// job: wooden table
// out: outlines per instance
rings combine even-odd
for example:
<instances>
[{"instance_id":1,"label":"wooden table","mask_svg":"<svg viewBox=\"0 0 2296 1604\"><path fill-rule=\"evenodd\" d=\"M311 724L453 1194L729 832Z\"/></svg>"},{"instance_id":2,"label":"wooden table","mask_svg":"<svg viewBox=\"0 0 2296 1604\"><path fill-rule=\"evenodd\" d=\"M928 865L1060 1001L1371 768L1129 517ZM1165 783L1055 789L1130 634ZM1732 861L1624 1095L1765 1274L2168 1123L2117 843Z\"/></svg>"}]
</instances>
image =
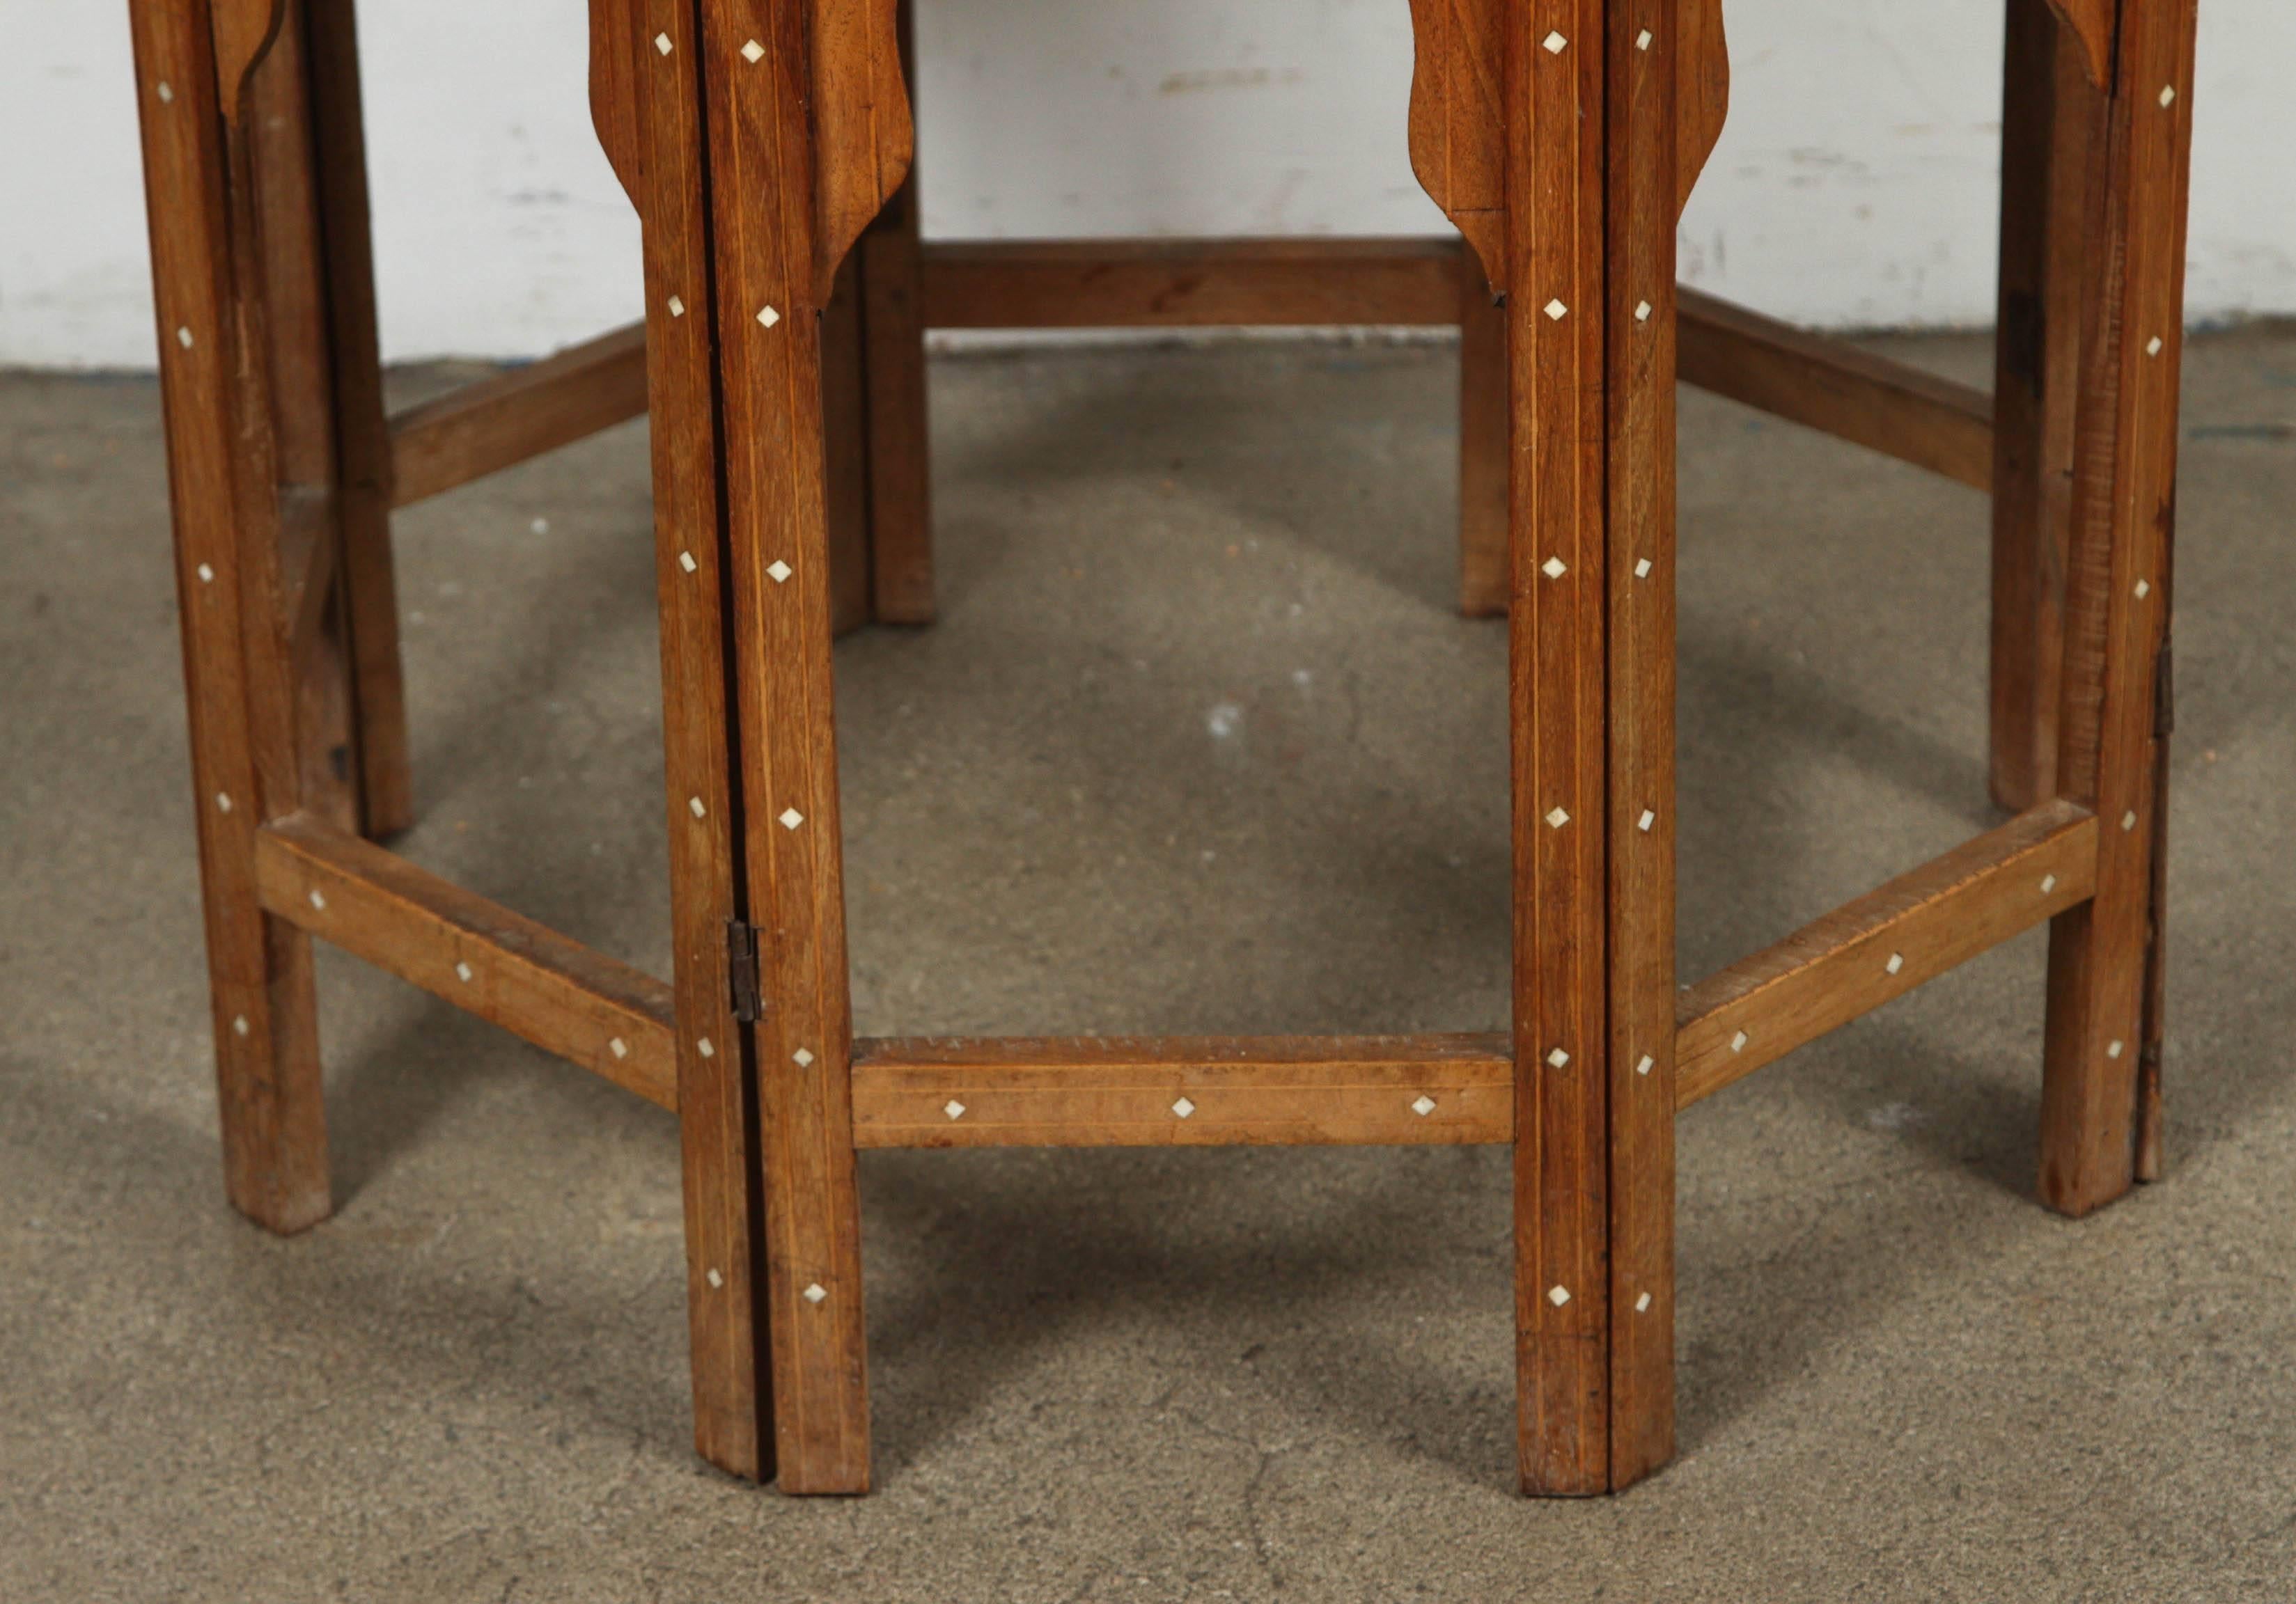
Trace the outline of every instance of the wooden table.
<instances>
[{"instance_id":1,"label":"wooden table","mask_svg":"<svg viewBox=\"0 0 2296 1604\"><path fill-rule=\"evenodd\" d=\"M1415 170L1464 241L922 243L907 189L912 143L897 0L592 0L597 131L644 225L644 324L393 419L381 399L351 0L134 0L228 1195L254 1221L294 1232L331 1211L310 941L319 936L677 1112L682 1130L697 1444L713 1463L799 1494L865 1490L869 1431L854 1152L865 1146L1507 1142L1513 1147L1521 1480L1536 1494L1611 1492L1660 1468L1674 1452L1673 1124L1681 1109L2016 933L2052 921L2038 1191L2051 1207L2085 1215L2158 1172L2168 627L2194 0L2009 0L1999 381L1991 397L1676 289L1675 222L1720 127L1727 75L1716 0L1410 0L1419 47L1408 133ZM850 1029L832 706L833 630L932 615L922 335L927 326L1333 323L1459 323L1463 331L1463 601L1510 617L1513 819L1513 1018L1488 1036L861 1040ZM1674 970L1674 398L1677 376L1991 491L1996 511L1993 777L2008 822L1767 949L1678 993ZM374 845L413 816L388 528L390 509L652 409L676 960L668 986L447 884Z\"/></svg>"}]
</instances>

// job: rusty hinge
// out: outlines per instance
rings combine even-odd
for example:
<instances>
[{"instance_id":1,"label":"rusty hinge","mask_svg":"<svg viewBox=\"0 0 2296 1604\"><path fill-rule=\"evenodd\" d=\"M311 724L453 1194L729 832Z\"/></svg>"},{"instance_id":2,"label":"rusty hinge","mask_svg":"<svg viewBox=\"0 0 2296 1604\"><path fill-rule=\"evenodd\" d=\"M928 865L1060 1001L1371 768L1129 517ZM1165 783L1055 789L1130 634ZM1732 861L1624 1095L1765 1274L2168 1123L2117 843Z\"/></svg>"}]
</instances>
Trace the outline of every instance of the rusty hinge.
<instances>
[{"instance_id":1,"label":"rusty hinge","mask_svg":"<svg viewBox=\"0 0 2296 1604\"><path fill-rule=\"evenodd\" d=\"M2155 717L2154 734L2156 738L2166 738L2174 732L2173 643L2165 638L2161 647L2156 667L2155 687Z\"/></svg>"},{"instance_id":2,"label":"rusty hinge","mask_svg":"<svg viewBox=\"0 0 2296 1604\"><path fill-rule=\"evenodd\" d=\"M727 962L732 1011L736 1020L754 1024L761 1016L758 933L755 927L739 919L728 921L726 928Z\"/></svg>"}]
</instances>

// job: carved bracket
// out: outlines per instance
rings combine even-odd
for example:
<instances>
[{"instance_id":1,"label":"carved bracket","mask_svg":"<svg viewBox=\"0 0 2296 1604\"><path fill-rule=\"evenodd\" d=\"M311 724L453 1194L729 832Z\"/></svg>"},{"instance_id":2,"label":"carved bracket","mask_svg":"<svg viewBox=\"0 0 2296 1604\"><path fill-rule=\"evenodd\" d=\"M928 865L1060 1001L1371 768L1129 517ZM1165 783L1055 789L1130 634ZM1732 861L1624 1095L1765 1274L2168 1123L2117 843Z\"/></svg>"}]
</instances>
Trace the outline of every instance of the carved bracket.
<instances>
[{"instance_id":1,"label":"carved bracket","mask_svg":"<svg viewBox=\"0 0 2296 1604\"><path fill-rule=\"evenodd\" d=\"M210 0L209 22L215 52L219 107L234 128L241 125L248 78L277 38L284 16L284 0Z\"/></svg>"},{"instance_id":2,"label":"carved bracket","mask_svg":"<svg viewBox=\"0 0 2296 1604\"><path fill-rule=\"evenodd\" d=\"M1412 166L1425 190L1460 230L1482 263L1496 294L1506 289L1505 34L1519 0L1410 0L1416 45L1409 125ZM1677 45L1678 203L1685 203L1719 136L1728 106L1729 65L1719 0L1674 0Z\"/></svg>"},{"instance_id":3,"label":"carved bracket","mask_svg":"<svg viewBox=\"0 0 2296 1604\"><path fill-rule=\"evenodd\" d=\"M914 153L914 129L899 48L897 0L795 0L806 8L814 179L813 231L816 304L825 304L840 263L905 178ZM638 77L647 52L654 48L642 24L641 0L591 0L591 105L597 135L623 187L643 211L640 163L647 143ZM705 29L721 40L742 37L742 29ZM781 37L760 22L753 31L760 41ZM708 0L710 4L740 9L734 0Z\"/></svg>"}]
</instances>

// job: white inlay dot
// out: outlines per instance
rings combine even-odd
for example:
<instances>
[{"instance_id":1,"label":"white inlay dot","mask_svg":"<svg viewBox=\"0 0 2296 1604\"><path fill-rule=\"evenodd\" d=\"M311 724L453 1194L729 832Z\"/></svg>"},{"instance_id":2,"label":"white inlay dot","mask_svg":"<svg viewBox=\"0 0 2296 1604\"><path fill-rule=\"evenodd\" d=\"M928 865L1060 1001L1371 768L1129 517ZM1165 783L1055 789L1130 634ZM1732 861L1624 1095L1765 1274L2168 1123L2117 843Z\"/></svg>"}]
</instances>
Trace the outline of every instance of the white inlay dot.
<instances>
[{"instance_id":1,"label":"white inlay dot","mask_svg":"<svg viewBox=\"0 0 2296 1604\"><path fill-rule=\"evenodd\" d=\"M234 1033L242 1037L247 1037L250 1032L250 1023L244 1015L234 1016L232 1026Z\"/></svg>"},{"instance_id":2,"label":"white inlay dot","mask_svg":"<svg viewBox=\"0 0 2296 1604\"><path fill-rule=\"evenodd\" d=\"M2159 97L2159 102L2164 109L2173 104L2177 97L2177 91L2173 84L2163 86Z\"/></svg>"},{"instance_id":3,"label":"white inlay dot","mask_svg":"<svg viewBox=\"0 0 2296 1604\"><path fill-rule=\"evenodd\" d=\"M2109 1043L2106 1053L2108 1059L2116 1060L2123 1054L2124 1045L2122 1041L2116 1039Z\"/></svg>"},{"instance_id":4,"label":"white inlay dot","mask_svg":"<svg viewBox=\"0 0 2296 1604\"><path fill-rule=\"evenodd\" d=\"M1438 1106L1434 1100L1422 1093L1410 1106L1416 1114L1423 1118L1431 1115Z\"/></svg>"},{"instance_id":5,"label":"white inlay dot","mask_svg":"<svg viewBox=\"0 0 2296 1604\"><path fill-rule=\"evenodd\" d=\"M706 1060L715 1057L714 1043L709 1037L701 1037L697 1043L697 1050L701 1057Z\"/></svg>"},{"instance_id":6,"label":"white inlay dot","mask_svg":"<svg viewBox=\"0 0 2296 1604\"><path fill-rule=\"evenodd\" d=\"M1655 814L1653 810L1645 809L1639 816L1636 826L1639 832L1647 833L1653 828L1655 821Z\"/></svg>"},{"instance_id":7,"label":"white inlay dot","mask_svg":"<svg viewBox=\"0 0 2296 1604\"><path fill-rule=\"evenodd\" d=\"M1638 35L1636 41L1636 50L1646 52L1653 41L1653 35L1651 30L1644 29Z\"/></svg>"},{"instance_id":8,"label":"white inlay dot","mask_svg":"<svg viewBox=\"0 0 2296 1604\"><path fill-rule=\"evenodd\" d=\"M1652 1300L1650 1293L1644 1292L1639 1296L1634 1306L1636 1313L1647 1313Z\"/></svg>"},{"instance_id":9,"label":"white inlay dot","mask_svg":"<svg viewBox=\"0 0 2296 1604\"><path fill-rule=\"evenodd\" d=\"M758 313L757 320L766 328L770 329L776 325L781 320L781 315L775 307L768 305Z\"/></svg>"},{"instance_id":10,"label":"white inlay dot","mask_svg":"<svg viewBox=\"0 0 2296 1604\"><path fill-rule=\"evenodd\" d=\"M1546 1062L1554 1068L1560 1069L1567 1066L1570 1060L1570 1055L1562 1048L1556 1047L1546 1055Z\"/></svg>"},{"instance_id":11,"label":"white inlay dot","mask_svg":"<svg viewBox=\"0 0 2296 1604\"><path fill-rule=\"evenodd\" d=\"M1749 1042L1750 1038L1747 1033L1742 1030L1734 1034L1731 1043L1731 1051L1734 1053L1742 1052Z\"/></svg>"},{"instance_id":12,"label":"white inlay dot","mask_svg":"<svg viewBox=\"0 0 2296 1604\"><path fill-rule=\"evenodd\" d=\"M1634 570L1635 576L1637 579L1647 578L1652 569L1652 564L1647 558L1638 561Z\"/></svg>"},{"instance_id":13,"label":"white inlay dot","mask_svg":"<svg viewBox=\"0 0 2296 1604\"><path fill-rule=\"evenodd\" d=\"M814 1056L808 1049L800 1047L792 1053L791 1060L800 1068L809 1067L815 1060Z\"/></svg>"},{"instance_id":14,"label":"white inlay dot","mask_svg":"<svg viewBox=\"0 0 2296 1604\"><path fill-rule=\"evenodd\" d=\"M801 1295L808 1302L817 1305L825 1300L828 1295L825 1289L818 1282L808 1285Z\"/></svg>"},{"instance_id":15,"label":"white inlay dot","mask_svg":"<svg viewBox=\"0 0 2296 1604\"><path fill-rule=\"evenodd\" d=\"M176 331L176 338L179 344L183 348L189 349L194 346L194 337L188 326L179 326Z\"/></svg>"},{"instance_id":16,"label":"white inlay dot","mask_svg":"<svg viewBox=\"0 0 2296 1604\"><path fill-rule=\"evenodd\" d=\"M673 43L666 33L657 33L652 42L659 53L664 56L669 55L673 49Z\"/></svg>"},{"instance_id":17,"label":"white inlay dot","mask_svg":"<svg viewBox=\"0 0 2296 1604\"><path fill-rule=\"evenodd\" d=\"M673 295L668 298L667 305L670 315L675 318L683 316L685 310L685 304L680 297Z\"/></svg>"},{"instance_id":18,"label":"white inlay dot","mask_svg":"<svg viewBox=\"0 0 2296 1604\"><path fill-rule=\"evenodd\" d=\"M1568 572L1568 566L1558 558L1551 556L1542 566L1541 570L1549 579L1558 579Z\"/></svg>"},{"instance_id":19,"label":"white inlay dot","mask_svg":"<svg viewBox=\"0 0 2296 1604\"><path fill-rule=\"evenodd\" d=\"M2149 594L2151 587L2148 580L2140 579L2135 587L2134 593L2136 599L2144 601Z\"/></svg>"},{"instance_id":20,"label":"white inlay dot","mask_svg":"<svg viewBox=\"0 0 2296 1604\"><path fill-rule=\"evenodd\" d=\"M1547 1300L1558 1309L1570 1302L1571 1295L1566 1288L1559 1284L1551 1288L1546 1294Z\"/></svg>"},{"instance_id":21,"label":"white inlay dot","mask_svg":"<svg viewBox=\"0 0 2296 1604\"><path fill-rule=\"evenodd\" d=\"M2120 825L2124 831L2133 831L2138 818L2133 809L2125 813Z\"/></svg>"},{"instance_id":22,"label":"white inlay dot","mask_svg":"<svg viewBox=\"0 0 2296 1604\"><path fill-rule=\"evenodd\" d=\"M1550 300L1543 309L1551 320L1560 321L1567 315L1568 308L1566 304L1558 299Z\"/></svg>"},{"instance_id":23,"label":"white inlay dot","mask_svg":"<svg viewBox=\"0 0 2296 1604\"><path fill-rule=\"evenodd\" d=\"M2148 356L2157 357L2165 347L2161 337L2154 336L2149 341L2146 348L2146 353Z\"/></svg>"},{"instance_id":24,"label":"white inlay dot","mask_svg":"<svg viewBox=\"0 0 2296 1604\"><path fill-rule=\"evenodd\" d=\"M804 822L804 817L795 807L790 807L779 815L779 821L786 829L793 831Z\"/></svg>"},{"instance_id":25,"label":"white inlay dot","mask_svg":"<svg viewBox=\"0 0 2296 1604\"><path fill-rule=\"evenodd\" d=\"M214 571L210 565L204 562L198 565L196 571L198 577L202 583L212 583L215 577Z\"/></svg>"},{"instance_id":26,"label":"white inlay dot","mask_svg":"<svg viewBox=\"0 0 2296 1604\"><path fill-rule=\"evenodd\" d=\"M314 888L308 892L308 902L315 910L324 910L326 905L325 898L320 890Z\"/></svg>"},{"instance_id":27,"label":"white inlay dot","mask_svg":"<svg viewBox=\"0 0 2296 1604\"><path fill-rule=\"evenodd\" d=\"M474 970L467 962L457 962L455 971L459 980L464 984L470 984L474 979Z\"/></svg>"},{"instance_id":28,"label":"white inlay dot","mask_svg":"<svg viewBox=\"0 0 2296 1604\"><path fill-rule=\"evenodd\" d=\"M1567 48L1568 39L1558 31L1551 31L1542 42L1544 48L1553 54L1559 54Z\"/></svg>"},{"instance_id":29,"label":"white inlay dot","mask_svg":"<svg viewBox=\"0 0 2296 1604\"><path fill-rule=\"evenodd\" d=\"M2057 884L2057 879L2053 873L2045 876L2039 888L2044 895L2052 894Z\"/></svg>"},{"instance_id":30,"label":"white inlay dot","mask_svg":"<svg viewBox=\"0 0 2296 1604\"><path fill-rule=\"evenodd\" d=\"M776 560L766 571L778 584L786 582L794 571L783 561Z\"/></svg>"},{"instance_id":31,"label":"white inlay dot","mask_svg":"<svg viewBox=\"0 0 2296 1604\"><path fill-rule=\"evenodd\" d=\"M1885 965L1885 972L1892 977L1898 974L1903 970L1905 961L1902 953L1893 952L1890 956Z\"/></svg>"},{"instance_id":32,"label":"white inlay dot","mask_svg":"<svg viewBox=\"0 0 2296 1604\"><path fill-rule=\"evenodd\" d=\"M216 798L216 805L219 812L228 814L233 811L234 804L230 796L226 793L218 793Z\"/></svg>"},{"instance_id":33,"label":"white inlay dot","mask_svg":"<svg viewBox=\"0 0 2296 1604\"><path fill-rule=\"evenodd\" d=\"M1191 1117L1196 1109L1196 1106L1184 1095L1171 1106L1171 1111L1181 1119L1185 1119Z\"/></svg>"},{"instance_id":34,"label":"white inlay dot","mask_svg":"<svg viewBox=\"0 0 2296 1604\"><path fill-rule=\"evenodd\" d=\"M1647 300L1638 302L1635 315L1637 322L1648 322L1654 309Z\"/></svg>"},{"instance_id":35,"label":"white inlay dot","mask_svg":"<svg viewBox=\"0 0 2296 1604\"><path fill-rule=\"evenodd\" d=\"M617 1060L627 1058L628 1053L628 1046L619 1036L610 1039L609 1047Z\"/></svg>"},{"instance_id":36,"label":"white inlay dot","mask_svg":"<svg viewBox=\"0 0 2296 1604\"><path fill-rule=\"evenodd\" d=\"M706 806L699 797L689 798L689 810L693 817L699 820L706 817L707 812Z\"/></svg>"},{"instance_id":37,"label":"white inlay dot","mask_svg":"<svg viewBox=\"0 0 2296 1604\"><path fill-rule=\"evenodd\" d=\"M944 1107L943 1112L949 1120L954 1121L960 1119L966 1111L966 1107L961 1101L952 1099Z\"/></svg>"},{"instance_id":38,"label":"white inlay dot","mask_svg":"<svg viewBox=\"0 0 2296 1604\"><path fill-rule=\"evenodd\" d=\"M1560 829L1570 822L1570 816L1564 809L1558 806L1545 815L1545 821L1553 828Z\"/></svg>"},{"instance_id":39,"label":"white inlay dot","mask_svg":"<svg viewBox=\"0 0 2296 1604\"><path fill-rule=\"evenodd\" d=\"M1646 1076L1654 1067L1654 1059L1645 1053L1637 1063L1635 1070L1638 1076Z\"/></svg>"},{"instance_id":40,"label":"white inlay dot","mask_svg":"<svg viewBox=\"0 0 2296 1604\"><path fill-rule=\"evenodd\" d=\"M163 104L172 102L174 94L171 86L168 82L163 80L159 82L156 87L157 95Z\"/></svg>"},{"instance_id":41,"label":"white inlay dot","mask_svg":"<svg viewBox=\"0 0 2296 1604\"><path fill-rule=\"evenodd\" d=\"M765 53L764 48L756 39L750 39L742 47L741 53L743 58L753 64L759 61Z\"/></svg>"},{"instance_id":42,"label":"white inlay dot","mask_svg":"<svg viewBox=\"0 0 2296 1604\"><path fill-rule=\"evenodd\" d=\"M723 1289L723 1279L719 1272L714 1267L708 1271L707 1279L709 1285L713 1289Z\"/></svg>"},{"instance_id":43,"label":"white inlay dot","mask_svg":"<svg viewBox=\"0 0 2296 1604\"><path fill-rule=\"evenodd\" d=\"M678 560L681 569L689 575L698 571L698 563L690 551L681 551Z\"/></svg>"}]
</instances>

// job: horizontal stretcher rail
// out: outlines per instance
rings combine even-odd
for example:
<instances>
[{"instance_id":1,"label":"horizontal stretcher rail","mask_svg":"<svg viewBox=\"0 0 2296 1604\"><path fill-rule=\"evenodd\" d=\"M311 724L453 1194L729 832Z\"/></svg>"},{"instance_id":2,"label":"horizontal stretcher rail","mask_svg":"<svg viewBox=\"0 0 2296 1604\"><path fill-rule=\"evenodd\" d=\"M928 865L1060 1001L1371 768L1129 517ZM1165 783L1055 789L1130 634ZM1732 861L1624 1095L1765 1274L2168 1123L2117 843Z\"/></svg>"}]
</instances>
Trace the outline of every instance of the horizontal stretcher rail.
<instances>
[{"instance_id":1,"label":"horizontal stretcher rail","mask_svg":"<svg viewBox=\"0 0 2296 1604\"><path fill-rule=\"evenodd\" d=\"M1994 409L1990 394L1870 352L1839 340L1816 335L1698 291L1678 290L1677 373L1681 381L1989 493L1993 471Z\"/></svg>"},{"instance_id":2,"label":"horizontal stretcher rail","mask_svg":"<svg viewBox=\"0 0 2296 1604\"><path fill-rule=\"evenodd\" d=\"M645 413L648 404L644 323L634 323L554 355L545 360L501 373L396 414L391 419L394 508L408 505L505 469Z\"/></svg>"},{"instance_id":3,"label":"horizontal stretcher rail","mask_svg":"<svg viewBox=\"0 0 2296 1604\"><path fill-rule=\"evenodd\" d=\"M1099 1146L1503 1143L1513 1138L1513 1071L1506 1036L1472 1035L1358 1037L1200 1037L910 1038L857 1041L853 1068L856 1145L862 1148L1022 1145Z\"/></svg>"},{"instance_id":4,"label":"horizontal stretcher rail","mask_svg":"<svg viewBox=\"0 0 2296 1604\"><path fill-rule=\"evenodd\" d=\"M673 994L667 985L413 865L407 860L303 814L266 825L258 835L256 863L258 894L266 911L668 1109L677 1104Z\"/></svg>"},{"instance_id":5,"label":"horizontal stretcher rail","mask_svg":"<svg viewBox=\"0 0 2296 1604\"><path fill-rule=\"evenodd\" d=\"M1297 326L1456 326L1462 245L1456 239L928 242L922 249L923 323L934 328ZM1684 289L1679 295L1679 370L1682 381L1982 489L1991 487L1992 400L1985 392ZM647 402L644 326L636 323L393 417L394 505L408 505L644 414Z\"/></svg>"},{"instance_id":6,"label":"horizontal stretcher rail","mask_svg":"<svg viewBox=\"0 0 2296 1604\"><path fill-rule=\"evenodd\" d=\"M1759 1068L2094 896L2099 823L2087 809L2059 800L2038 806L1834 912L1681 994L1677 1002L1677 1108L1685 1108Z\"/></svg>"}]
</instances>

